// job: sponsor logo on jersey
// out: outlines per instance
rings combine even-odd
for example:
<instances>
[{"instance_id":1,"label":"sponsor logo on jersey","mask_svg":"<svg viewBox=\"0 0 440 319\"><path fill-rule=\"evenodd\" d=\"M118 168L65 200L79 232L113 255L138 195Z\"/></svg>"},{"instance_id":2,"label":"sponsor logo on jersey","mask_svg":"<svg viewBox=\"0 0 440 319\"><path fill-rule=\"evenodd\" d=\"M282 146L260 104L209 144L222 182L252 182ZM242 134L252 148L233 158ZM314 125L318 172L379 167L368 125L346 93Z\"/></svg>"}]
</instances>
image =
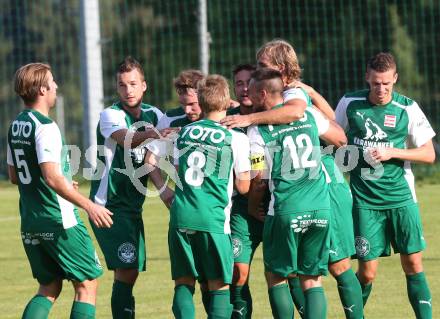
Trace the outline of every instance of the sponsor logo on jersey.
<instances>
[{"instance_id":1,"label":"sponsor logo on jersey","mask_svg":"<svg viewBox=\"0 0 440 319\"><path fill-rule=\"evenodd\" d=\"M384 118L384 126L389 127L395 128L396 124L396 116L394 115L390 115L386 114Z\"/></svg>"},{"instance_id":2,"label":"sponsor logo on jersey","mask_svg":"<svg viewBox=\"0 0 440 319\"><path fill-rule=\"evenodd\" d=\"M12 128L11 130L12 136L16 137L19 136L26 138L28 138L30 135L32 131L32 125L30 122L24 121L18 121L16 120L12 122Z\"/></svg>"},{"instance_id":3,"label":"sponsor logo on jersey","mask_svg":"<svg viewBox=\"0 0 440 319\"><path fill-rule=\"evenodd\" d=\"M356 254L360 257L364 257L368 255L370 251L370 245L369 241L365 238L360 236L356 236L358 237L355 237L355 244Z\"/></svg>"},{"instance_id":4,"label":"sponsor logo on jersey","mask_svg":"<svg viewBox=\"0 0 440 319\"><path fill-rule=\"evenodd\" d=\"M133 263L136 259L136 250L135 246L132 243L126 242L122 244L121 244L118 249L118 256L121 261L125 263Z\"/></svg>"},{"instance_id":5,"label":"sponsor logo on jersey","mask_svg":"<svg viewBox=\"0 0 440 319\"><path fill-rule=\"evenodd\" d=\"M183 138L187 135L192 139L196 140L205 141L210 140L213 144L217 144L223 142L226 136L224 131L223 130L206 127L204 127L197 125L191 125L184 128L184 132L181 136L181 138Z\"/></svg>"},{"instance_id":6,"label":"sponsor logo on jersey","mask_svg":"<svg viewBox=\"0 0 440 319\"><path fill-rule=\"evenodd\" d=\"M236 258L240 256L242 252L242 248L243 249L241 240L239 238L235 238L232 240L233 248L233 252L234 258Z\"/></svg>"},{"instance_id":7,"label":"sponsor logo on jersey","mask_svg":"<svg viewBox=\"0 0 440 319\"><path fill-rule=\"evenodd\" d=\"M313 216L309 214L303 214L305 215L298 216L295 218L291 220L291 227L295 233L299 233L300 232L304 233L312 226L325 228L328 224L328 220L326 219L316 219L318 218L309 219Z\"/></svg>"},{"instance_id":8,"label":"sponsor logo on jersey","mask_svg":"<svg viewBox=\"0 0 440 319\"><path fill-rule=\"evenodd\" d=\"M34 234L30 233L26 233L22 232L21 236L24 244L27 245L34 245L32 246L39 245L40 243L40 241L36 238L35 238Z\"/></svg>"},{"instance_id":9,"label":"sponsor logo on jersey","mask_svg":"<svg viewBox=\"0 0 440 319\"><path fill-rule=\"evenodd\" d=\"M365 116L365 113L357 111L356 114L359 117L364 121L365 130L365 134L362 138L354 137L353 142L355 144L361 146L365 149L370 148L384 147L385 148L389 147L393 147L393 142L384 141L388 136L386 132L376 123L368 117ZM393 115L385 115L385 119L384 121L387 125L383 124L389 127L395 127L396 121L396 117ZM389 117L387 121L387 116Z\"/></svg>"}]
</instances>

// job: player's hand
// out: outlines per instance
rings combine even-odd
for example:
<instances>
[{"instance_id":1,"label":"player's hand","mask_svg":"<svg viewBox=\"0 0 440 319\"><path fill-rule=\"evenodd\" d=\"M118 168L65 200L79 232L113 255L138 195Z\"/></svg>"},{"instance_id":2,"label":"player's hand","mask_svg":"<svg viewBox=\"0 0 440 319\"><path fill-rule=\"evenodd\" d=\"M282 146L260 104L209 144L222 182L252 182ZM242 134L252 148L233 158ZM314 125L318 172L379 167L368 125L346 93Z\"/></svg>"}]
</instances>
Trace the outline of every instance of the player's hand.
<instances>
[{"instance_id":1,"label":"player's hand","mask_svg":"<svg viewBox=\"0 0 440 319\"><path fill-rule=\"evenodd\" d=\"M177 128L166 128L159 131L160 135L159 138L163 138L170 137L174 134L179 132L182 129L179 127L175 127Z\"/></svg>"},{"instance_id":2,"label":"player's hand","mask_svg":"<svg viewBox=\"0 0 440 319\"><path fill-rule=\"evenodd\" d=\"M392 148L373 148L368 150L370 156L373 160L375 163L382 162L390 160L393 156Z\"/></svg>"},{"instance_id":3,"label":"player's hand","mask_svg":"<svg viewBox=\"0 0 440 319\"><path fill-rule=\"evenodd\" d=\"M237 101L232 99L230 99L230 108L233 108L241 106L239 105L241 104Z\"/></svg>"},{"instance_id":4,"label":"player's hand","mask_svg":"<svg viewBox=\"0 0 440 319\"><path fill-rule=\"evenodd\" d=\"M170 209L171 206L173 201L174 201L174 196L175 194L173 190L172 190L168 187L167 187L160 193L160 197L161 199L168 209Z\"/></svg>"},{"instance_id":5,"label":"player's hand","mask_svg":"<svg viewBox=\"0 0 440 319\"><path fill-rule=\"evenodd\" d=\"M237 127L246 127L251 125L252 123L249 115L229 115L231 116L227 116L220 121L220 123L230 129Z\"/></svg>"},{"instance_id":6,"label":"player's hand","mask_svg":"<svg viewBox=\"0 0 440 319\"><path fill-rule=\"evenodd\" d=\"M93 222L96 227L101 228L110 228L113 223L111 216L113 215L113 213L103 206L98 205L93 203L91 203L91 205L86 211L88 215L90 220Z\"/></svg>"},{"instance_id":7,"label":"player's hand","mask_svg":"<svg viewBox=\"0 0 440 319\"><path fill-rule=\"evenodd\" d=\"M78 191L79 187L79 183L76 181L72 181L72 185L74 189Z\"/></svg>"}]
</instances>

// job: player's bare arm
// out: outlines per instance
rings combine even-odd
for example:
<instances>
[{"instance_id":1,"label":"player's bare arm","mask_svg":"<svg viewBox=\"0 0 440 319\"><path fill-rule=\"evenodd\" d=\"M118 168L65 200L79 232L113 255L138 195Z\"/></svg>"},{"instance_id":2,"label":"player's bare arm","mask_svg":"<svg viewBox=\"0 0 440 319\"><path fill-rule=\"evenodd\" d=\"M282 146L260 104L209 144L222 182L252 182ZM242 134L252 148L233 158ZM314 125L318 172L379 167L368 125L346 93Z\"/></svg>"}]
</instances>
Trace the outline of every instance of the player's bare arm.
<instances>
[{"instance_id":1,"label":"player's bare arm","mask_svg":"<svg viewBox=\"0 0 440 319\"><path fill-rule=\"evenodd\" d=\"M14 166L8 165L8 171L9 179L12 184L18 185L18 180L15 168Z\"/></svg>"},{"instance_id":2,"label":"player's bare arm","mask_svg":"<svg viewBox=\"0 0 440 319\"><path fill-rule=\"evenodd\" d=\"M252 174L255 175L251 182L248 198L248 214L261 221L264 221L265 216L265 212L261 209L263 205L263 199L268 189L267 180L262 179L262 171L252 171Z\"/></svg>"},{"instance_id":3,"label":"player's bare arm","mask_svg":"<svg viewBox=\"0 0 440 319\"><path fill-rule=\"evenodd\" d=\"M247 114L249 115L236 115L228 116L221 120L221 124L225 125L229 128L240 127L245 127L249 126L253 124L265 124L269 123L276 124L283 124L292 122L300 119L304 116L304 112L307 106L304 100L296 99L292 99L283 107L262 112Z\"/></svg>"},{"instance_id":4,"label":"player's bare arm","mask_svg":"<svg viewBox=\"0 0 440 319\"><path fill-rule=\"evenodd\" d=\"M121 129L111 134L111 136L120 146L125 147L125 140L131 140L129 147L134 148L142 144L148 139L157 139L162 137L166 137L171 134L179 131L181 128L165 128L165 129L158 131L154 129L147 129L144 131L131 132L127 129Z\"/></svg>"},{"instance_id":5,"label":"player's bare arm","mask_svg":"<svg viewBox=\"0 0 440 319\"><path fill-rule=\"evenodd\" d=\"M248 193L249 192L250 184L250 173L248 170L247 172L237 173L234 181L236 190L241 194L244 195Z\"/></svg>"},{"instance_id":6,"label":"player's bare arm","mask_svg":"<svg viewBox=\"0 0 440 319\"><path fill-rule=\"evenodd\" d=\"M338 148L347 145L347 138L343 129L334 121L330 120L329 123L329 127L326 133L320 135L320 139L321 138L329 145L333 145L337 147Z\"/></svg>"},{"instance_id":7,"label":"player's bare arm","mask_svg":"<svg viewBox=\"0 0 440 319\"><path fill-rule=\"evenodd\" d=\"M429 140L428 142L419 147L415 148L408 149L390 148L374 148L369 150L370 155L375 161L380 162L387 161L393 158L415 162L430 164L434 163L435 159L435 151L433 145L432 140Z\"/></svg>"},{"instance_id":8,"label":"player's bare arm","mask_svg":"<svg viewBox=\"0 0 440 319\"><path fill-rule=\"evenodd\" d=\"M163 177L161 171L158 166L158 160L157 156L150 151L148 151L145 157L145 163L149 166L148 171L150 171L149 176L152 182L160 194L161 199L168 209L170 208L172 203L174 199L174 191L166 185L166 182Z\"/></svg>"},{"instance_id":9,"label":"player's bare arm","mask_svg":"<svg viewBox=\"0 0 440 319\"><path fill-rule=\"evenodd\" d=\"M109 228L113 223L110 215L114 215L109 210L102 206L95 204L87 198L80 194L74 187L62 174L59 164L54 162L45 162L40 164L43 177L46 183L59 195L70 202L84 209L93 223L98 227L104 227Z\"/></svg>"},{"instance_id":10,"label":"player's bare arm","mask_svg":"<svg viewBox=\"0 0 440 319\"><path fill-rule=\"evenodd\" d=\"M314 106L315 106L329 119L334 121L336 119L334 110L332 108L325 98L318 92L312 87L300 81L296 81L287 87L299 87L305 90L306 92L310 97ZM286 106L291 101L286 101L285 104Z\"/></svg>"}]
</instances>

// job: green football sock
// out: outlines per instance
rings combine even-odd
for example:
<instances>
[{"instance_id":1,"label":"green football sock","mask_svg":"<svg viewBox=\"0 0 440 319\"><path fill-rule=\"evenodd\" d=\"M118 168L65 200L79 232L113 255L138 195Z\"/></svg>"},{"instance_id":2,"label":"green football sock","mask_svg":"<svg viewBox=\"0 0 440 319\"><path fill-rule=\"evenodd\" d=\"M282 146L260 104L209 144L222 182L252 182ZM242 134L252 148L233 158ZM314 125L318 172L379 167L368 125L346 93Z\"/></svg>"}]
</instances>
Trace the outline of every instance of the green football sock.
<instances>
[{"instance_id":1,"label":"green football sock","mask_svg":"<svg viewBox=\"0 0 440 319\"><path fill-rule=\"evenodd\" d=\"M201 290L202 297L202 301L206 314L210 313L209 312L210 302L210 297L209 290Z\"/></svg>"},{"instance_id":2,"label":"green football sock","mask_svg":"<svg viewBox=\"0 0 440 319\"><path fill-rule=\"evenodd\" d=\"M36 295L29 301L23 313L22 318L23 319L47 319L51 308L53 304L49 299L44 296L40 295Z\"/></svg>"},{"instance_id":3,"label":"green football sock","mask_svg":"<svg viewBox=\"0 0 440 319\"><path fill-rule=\"evenodd\" d=\"M71 310L70 319L94 319L96 310L95 305L83 302L75 301L74 302Z\"/></svg>"},{"instance_id":4,"label":"green football sock","mask_svg":"<svg viewBox=\"0 0 440 319\"><path fill-rule=\"evenodd\" d=\"M294 305L290 293L289 288L287 284L277 285L269 288L269 296L270 304L272 309L272 313L275 319L292 319L294 315Z\"/></svg>"},{"instance_id":5,"label":"green football sock","mask_svg":"<svg viewBox=\"0 0 440 319\"><path fill-rule=\"evenodd\" d=\"M417 319L432 319L432 307L431 302L432 298L424 272L421 272L416 274L406 276L407 284L407 290L409 299Z\"/></svg>"},{"instance_id":6,"label":"green football sock","mask_svg":"<svg viewBox=\"0 0 440 319\"><path fill-rule=\"evenodd\" d=\"M305 298L305 318L310 319L325 319L327 310L327 302L325 296L323 287L316 287L308 289L304 292Z\"/></svg>"},{"instance_id":7,"label":"green football sock","mask_svg":"<svg viewBox=\"0 0 440 319\"><path fill-rule=\"evenodd\" d=\"M372 283L364 285L361 281L360 283L362 294L363 304L364 308L366 304L372 289Z\"/></svg>"},{"instance_id":8,"label":"green football sock","mask_svg":"<svg viewBox=\"0 0 440 319\"><path fill-rule=\"evenodd\" d=\"M230 319L232 314L233 307L230 301L230 293L229 288L225 290L221 290L209 291L210 297L210 304L208 316L208 319Z\"/></svg>"},{"instance_id":9,"label":"green football sock","mask_svg":"<svg viewBox=\"0 0 440 319\"><path fill-rule=\"evenodd\" d=\"M134 299L132 295L133 285L116 280L115 279L113 286L112 292L111 301L112 314L113 318L124 319L134 319Z\"/></svg>"},{"instance_id":10,"label":"green football sock","mask_svg":"<svg viewBox=\"0 0 440 319\"><path fill-rule=\"evenodd\" d=\"M301 287L300 281L298 277L293 277L295 278L291 278L287 281L289 281L290 292L294 303L297 310L301 317L302 318L304 318L304 313L305 299L304 294Z\"/></svg>"},{"instance_id":11,"label":"green football sock","mask_svg":"<svg viewBox=\"0 0 440 319\"><path fill-rule=\"evenodd\" d=\"M176 319L195 318L195 309L193 299L194 290L195 290L193 286L185 285L181 284L176 286L174 290L174 295L172 309L174 315Z\"/></svg>"},{"instance_id":12,"label":"green football sock","mask_svg":"<svg viewBox=\"0 0 440 319\"><path fill-rule=\"evenodd\" d=\"M252 301L249 289L249 287L246 283L244 286L233 286L231 289L231 301L233 305L234 309L232 315L232 319L241 319L250 318L252 313Z\"/></svg>"},{"instance_id":13,"label":"green football sock","mask_svg":"<svg viewBox=\"0 0 440 319\"><path fill-rule=\"evenodd\" d=\"M362 292L360 284L355 274L351 268L334 278L337 280L337 286L339 294L344 310L346 318L353 319L359 319L363 318L363 305Z\"/></svg>"}]
</instances>

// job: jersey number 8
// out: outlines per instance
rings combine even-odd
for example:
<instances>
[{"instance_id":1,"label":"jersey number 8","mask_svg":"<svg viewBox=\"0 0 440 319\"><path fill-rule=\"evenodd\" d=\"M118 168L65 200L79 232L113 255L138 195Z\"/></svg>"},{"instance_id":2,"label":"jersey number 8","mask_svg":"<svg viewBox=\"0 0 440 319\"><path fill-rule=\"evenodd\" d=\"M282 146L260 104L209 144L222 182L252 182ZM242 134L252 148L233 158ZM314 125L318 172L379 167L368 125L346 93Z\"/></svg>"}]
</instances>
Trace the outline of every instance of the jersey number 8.
<instances>
[{"instance_id":1,"label":"jersey number 8","mask_svg":"<svg viewBox=\"0 0 440 319\"><path fill-rule=\"evenodd\" d=\"M202 169L206 163L206 157L202 152L198 151L194 151L188 156L187 161L188 168L185 172L185 179L186 183L192 186L197 187L201 186L204 180L205 175Z\"/></svg>"}]
</instances>

